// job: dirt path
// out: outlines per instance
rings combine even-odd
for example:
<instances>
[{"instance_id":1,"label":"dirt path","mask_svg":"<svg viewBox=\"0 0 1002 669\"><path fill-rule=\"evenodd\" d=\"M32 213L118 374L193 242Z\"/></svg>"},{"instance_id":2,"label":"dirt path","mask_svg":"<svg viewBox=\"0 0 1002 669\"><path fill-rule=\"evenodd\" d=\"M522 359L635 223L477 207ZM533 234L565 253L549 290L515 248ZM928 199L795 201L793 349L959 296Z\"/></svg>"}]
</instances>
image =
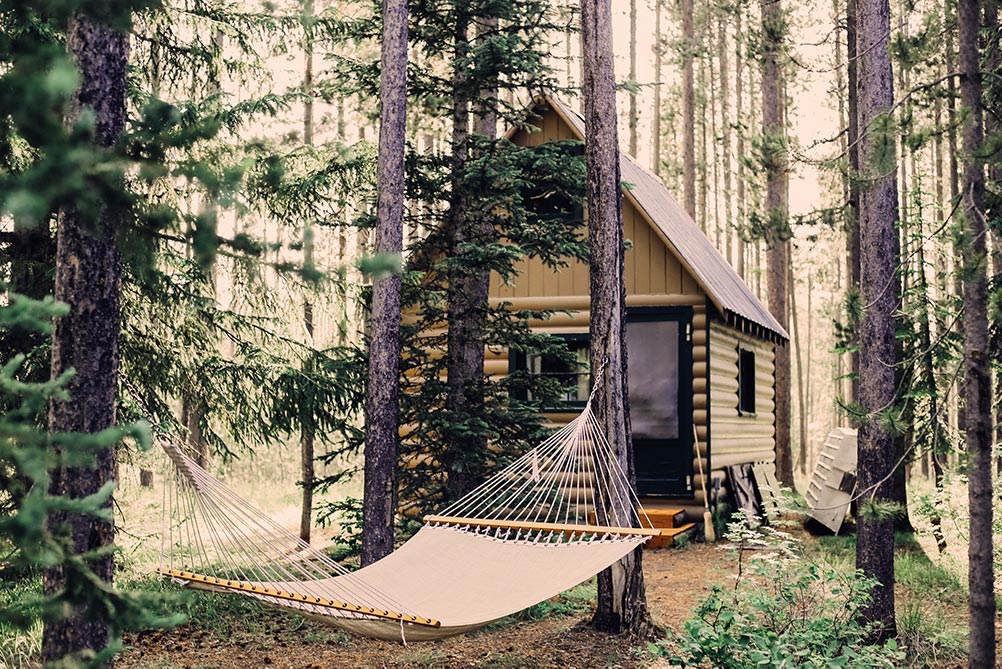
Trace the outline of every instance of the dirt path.
<instances>
[{"instance_id":1,"label":"dirt path","mask_svg":"<svg viewBox=\"0 0 1002 669\"><path fill-rule=\"evenodd\" d=\"M210 669L272 667L284 669L317 669L335 667L549 667L572 668L615 667L632 668L656 665L639 641L595 633L586 626L590 613L584 610L572 615L552 614L539 621L507 621L472 634L436 642L412 644L405 648L397 644L355 638L329 627L284 614L268 615L260 629L242 629L238 626L224 639L218 631L205 630L198 620L175 630L140 633L127 638L126 643L133 646L117 663L118 668L169 669L182 667ZM646 551L644 561L648 600L656 623L677 630L711 583L725 581L733 562L726 552L705 544L695 544L683 549Z\"/></svg>"}]
</instances>

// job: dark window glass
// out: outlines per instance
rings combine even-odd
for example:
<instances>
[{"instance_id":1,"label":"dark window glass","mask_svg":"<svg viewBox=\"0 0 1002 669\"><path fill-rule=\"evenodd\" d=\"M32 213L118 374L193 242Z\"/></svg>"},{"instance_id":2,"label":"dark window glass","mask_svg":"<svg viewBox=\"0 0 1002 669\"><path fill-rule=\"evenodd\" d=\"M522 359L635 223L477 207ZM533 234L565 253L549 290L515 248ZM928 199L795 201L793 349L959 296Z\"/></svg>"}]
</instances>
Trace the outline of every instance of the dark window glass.
<instances>
[{"instance_id":1,"label":"dark window glass","mask_svg":"<svg viewBox=\"0 0 1002 669\"><path fill-rule=\"evenodd\" d=\"M755 352L744 349L739 349L739 367L738 371L739 389L739 412L743 414L752 414L756 413L755 383L756 369Z\"/></svg>"},{"instance_id":2,"label":"dark window glass","mask_svg":"<svg viewBox=\"0 0 1002 669\"><path fill-rule=\"evenodd\" d=\"M630 417L634 439L675 439L679 437L679 358L679 323L675 321L637 321L628 323L626 330L628 355Z\"/></svg>"},{"instance_id":3,"label":"dark window glass","mask_svg":"<svg viewBox=\"0 0 1002 669\"><path fill-rule=\"evenodd\" d=\"M590 390L590 377L588 369L589 347L589 342L587 338L565 340L574 360L570 363L555 356L550 355L530 353L526 357L525 367L530 374L556 379L564 391L558 400L572 404L583 404L587 401Z\"/></svg>"}]
</instances>

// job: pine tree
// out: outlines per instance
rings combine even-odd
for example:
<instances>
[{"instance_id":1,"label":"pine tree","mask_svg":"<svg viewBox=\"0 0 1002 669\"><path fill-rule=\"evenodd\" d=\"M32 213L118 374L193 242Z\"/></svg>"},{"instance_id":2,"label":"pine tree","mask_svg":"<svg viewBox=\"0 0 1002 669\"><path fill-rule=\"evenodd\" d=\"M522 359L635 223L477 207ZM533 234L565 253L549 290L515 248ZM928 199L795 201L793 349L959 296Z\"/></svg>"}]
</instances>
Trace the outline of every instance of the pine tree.
<instances>
[{"instance_id":1,"label":"pine tree","mask_svg":"<svg viewBox=\"0 0 1002 669\"><path fill-rule=\"evenodd\" d=\"M611 4L609 0L582 0L582 37L585 60L584 94L586 135L585 157L588 175L588 218L590 249L591 312L590 323L590 362L596 376L592 382L597 390L592 404L611 446L631 480L635 478L629 424L629 405L626 375L624 252L620 188L619 154L612 45ZM652 625L647 607L642 568L642 547L601 573L598 579L598 605L592 623L600 630L617 633L626 631L640 635L646 634Z\"/></svg>"},{"instance_id":2,"label":"pine tree","mask_svg":"<svg viewBox=\"0 0 1002 669\"><path fill-rule=\"evenodd\" d=\"M69 305L68 313L56 319L52 347L52 378L74 371L67 389L71 399L55 398L50 402L49 429L53 432L97 433L115 426L115 403L117 398L120 313L121 263L115 237L121 213L111 201L98 201L90 212L70 204L59 213L55 292L56 299ZM68 124L75 125L88 113L93 113L94 143L101 147L110 147L117 141L125 126L126 69L128 58L128 35L109 24L108 17L92 17L79 12L70 19L66 44L80 70L80 83L68 115ZM68 655L99 651L109 643L110 623L106 613L72 605L64 619L46 624L43 639L43 660L53 662ZM95 576L110 587L114 574L114 555L108 550L114 543L114 524L109 520L67 511L50 519L52 531L67 534L76 554L87 560ZM60 469L52 479L51 494L77 500L96 494L115 479L114 450L109 446L97 452L95 469L69 466ZM43 587L48 596L65 589L67 580L65 564L44 570ZM110 496L104 506L110 509Z\"/></svg>"},{"instance_id":3,"label":"pine tree","mask_svg":"<svg viewBox=\"0 0 1002 669\"><path fill-rule=\"evenodd\" d=\"M767 286L769 309L780 326L787 327L787 284L789 240L789 206L787 197L788 177L786 129L782 112L784 105L780 58L783 52L786 30L786 20L779 0L762 0L762 114L763 130L762 149L767 190L765 206L767 223L764 241L768 249L768 267ZM790 398L790 346L777 347L775 361L776 395L775 399L777 476L784 485L793 487L793 463L790 436L791 407Z\"/></svg>"},{"instance_id":4,"label":"pine tree","mask_svg":"<svg viewBox=\"0 0 1002 669\"><path fill-rule=\"evenodd\" d=\"M862 499L857 521L857 568L878 583L871 592L872 599L863 616L875 625L873 636L879 641L895 635L894 590L893 519L881 505L892 499L891 481L894 464L894 443L888 424L895 412L894 364L896 360L895 314L899 301L894 259L898 256L897 205L894 129L889 115L893 102L892 75L888 44L890 13L888 0L861 2L857 7L857 77L849 84L857 86L859 141L860 189L861 273L861 293L865 308L860 329L860 372L859 401L867 414L859 430L857 477Z\"/></svg>"},{"instance_id":5,"label":"pine tree","mask_svg":"<svg viewBox=\"0 0 1002 669\"><path fill-rule=\"evenodd\" d=\"M861 259L859 210L860 192L859 124L858 101L859 90L858 77L859 62L857 44L857 5L859 0L846 0L847 78L847 123L849 187L846 218L847 238L847 270L850 294L859 294L861 278ZM848 400L851 404L859 401L859 352L857 347L853 347L849 353L850 392Z\"/></svg>"},{"instance_id":6,"label":"pine tree","mask_svg":"<svg viewBox=\"0 0 1002 669\"><path fill-rule=\"evenodd\" d=\"M369 354L369 371L366 395L366 426L362 564L370 564L392 552L397 501L396 476L398 429L398 388L400 344L401 275L394 273L374 281ZM384 0L380 81L381 112L380 116L376 253L399 255L402 251L404 188L404 164L406 123L407 5L403 0Z\"/></svg>"},{"instance_id":7,"label":"pine tree","mask_svg":"<svg viewBox=\"0 0 1002 669\"><path fill-rule=\"evenodd\" d=\"M683 137L682 160L683 206L690 217L696 218L696 201L695 122L694 55L696 47L694 28L694 12L692 0L681 0L681 8L682 38L679 46L682 63L682 131Z\"/></svg>"},{"instance_id":8,"label":"pine tree","mask_svg":"<svg viewBox=\"0 0 1002 669\"><path fill-rule=\"evenodd\" d=\"M968 665L971 669L995 667L995 621L996 601L994 589L992 456L991 373L988 361L989 350L987 309L988 297L984 167L981 155L983 142L982 77L979 53L980 1L976 0L958 0L958 41L961 76L961 98L964 109L963 140L962 236L960 243L962 253L960 275L963 281L963 297L965 421L970 524L969 569L970 644Z\"/></svg>"}]
</instances>

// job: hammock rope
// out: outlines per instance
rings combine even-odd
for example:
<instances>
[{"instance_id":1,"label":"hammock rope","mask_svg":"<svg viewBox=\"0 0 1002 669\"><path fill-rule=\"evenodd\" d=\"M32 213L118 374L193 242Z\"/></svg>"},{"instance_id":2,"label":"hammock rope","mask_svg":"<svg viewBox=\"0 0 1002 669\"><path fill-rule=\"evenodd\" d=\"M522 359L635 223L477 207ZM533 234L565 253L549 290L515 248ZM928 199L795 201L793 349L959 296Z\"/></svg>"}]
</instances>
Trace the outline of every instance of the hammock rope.
<instances>
[{"instance_id":1,"label":"hammock rope","mask_svg":"<svg viewBox=\"0 0 1002 669\"><path fill-rule=\"evenodd\" d=\"M657 535L591 408L594 389L581 414L459 500L437 514L426 516L424 528L384 560L352 572L285 529L217 480L185 452L185 447L165 437L160 440L173 472L174 486L165 486L165 517L158 573L193 588L237 593L318 618L354 632L403 642L455 635L509 615L584 581Z\"/></svg>"}]
</instances>

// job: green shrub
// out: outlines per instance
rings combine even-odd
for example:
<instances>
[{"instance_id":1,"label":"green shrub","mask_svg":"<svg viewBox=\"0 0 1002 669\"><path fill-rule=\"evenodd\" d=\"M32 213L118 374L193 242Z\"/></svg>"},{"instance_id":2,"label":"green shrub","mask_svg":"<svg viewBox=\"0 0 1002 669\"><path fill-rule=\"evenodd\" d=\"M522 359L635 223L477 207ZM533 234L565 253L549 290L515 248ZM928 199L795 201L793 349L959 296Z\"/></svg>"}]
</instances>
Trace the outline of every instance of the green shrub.
<instances>
[{"instance_id":1,"label":"green shrub","mask_svg":"<svg viewBox=\"0 0 1002 669\"><path fill-rule=\"evenodd\" d=\"M684 624L684 633L670 636L669 643L651 649L682 667L706 665L721 669L745 669L749 667L896 667L906 658L893 639L882 645L868 645L869 629L857 621L858 613L869 601L868 593L873 583L858 572L844 572L827 565L807 562L800 554L798 541L784 532L742 518L729 525L727 537L738 552L738 573L732 587L714 586L709 595L698 604L692 617Z\"/></svg>"}]
</instances>

